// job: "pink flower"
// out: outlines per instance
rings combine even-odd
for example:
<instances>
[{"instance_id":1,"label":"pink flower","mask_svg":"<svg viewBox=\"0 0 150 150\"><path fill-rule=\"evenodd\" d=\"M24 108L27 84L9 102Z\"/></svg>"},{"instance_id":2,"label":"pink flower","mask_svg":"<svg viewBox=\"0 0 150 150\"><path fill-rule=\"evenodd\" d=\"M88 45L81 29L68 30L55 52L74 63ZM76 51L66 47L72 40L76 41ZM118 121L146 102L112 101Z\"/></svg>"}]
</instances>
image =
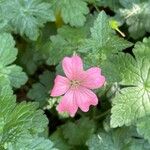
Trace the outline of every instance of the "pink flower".
<instances>
[{"instance_id":1,"label":"pink flower","mask_svg":"<svg viewBox=\"0 0 150 150\"><path fill-rule=\"evenodd\" d=\"M94 89L102 87L105 81L105 77L101 75L101 69L97 67L93 67L89 69L86 71L83 70L83 64L81 58L78 56L72 56L71 58L67 57L64 58L62 62L62 66L65 73L67 77L65 77L58 75L56 77L54 86L50 95L54 97L64 95L61 100L58 106L57 107L58 112L67 112L73 117L77 111L79 106L82 111L86 112L90 109L89 108L90 105L94 105L94 106L98 104L98 100L97 96L89 89Z\"/></svg>"}]
</instances>

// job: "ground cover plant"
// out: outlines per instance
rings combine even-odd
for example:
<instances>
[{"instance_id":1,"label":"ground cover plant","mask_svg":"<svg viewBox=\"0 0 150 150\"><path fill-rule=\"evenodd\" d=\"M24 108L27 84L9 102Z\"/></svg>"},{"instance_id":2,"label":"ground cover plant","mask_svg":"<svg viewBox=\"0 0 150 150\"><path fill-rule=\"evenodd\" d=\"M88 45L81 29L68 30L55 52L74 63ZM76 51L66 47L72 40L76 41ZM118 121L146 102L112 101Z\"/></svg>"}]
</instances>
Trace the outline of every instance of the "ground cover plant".
<instances>
[{"instance_id":1,"label":"ground cover plant","mask_svg":"<svg viewBox=\"0 0 150 150\"><path fill-rule=\"evenodd\" d=\"M150 0L0 0L0 150L150 150Z\"/></svg>"}]
</instances>

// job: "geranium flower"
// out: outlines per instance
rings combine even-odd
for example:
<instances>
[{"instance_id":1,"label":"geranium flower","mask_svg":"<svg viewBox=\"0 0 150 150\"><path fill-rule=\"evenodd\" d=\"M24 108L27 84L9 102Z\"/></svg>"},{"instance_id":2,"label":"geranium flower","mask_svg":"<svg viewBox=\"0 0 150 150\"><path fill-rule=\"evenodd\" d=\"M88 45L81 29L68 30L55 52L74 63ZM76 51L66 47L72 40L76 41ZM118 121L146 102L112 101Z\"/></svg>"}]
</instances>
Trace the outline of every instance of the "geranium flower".
<instances>
[{"instance_id":1,"label":"geranium flower","mask_svg":"<svg viewBox=\"0 0 150 150\"><path fill-rule=\"evenodd\" d=\"M65 57L62 62L62 66L66 77L61 76L57 74L55 81L54 86L51 92L51 96L54 97L64 95L61 100L58 106L57 107L58 112L63 113L61 112L66 112L70 114L73 118L79 107L82 111L87 112L89 109L90 104L91 105L95 105L94 106L98 104L98 99L96 95L90 90L92 89L96 89L102 87L105 81L105 77L101 75L101 69L97 67L93 67L89 69L86 71L83 70L83 64L81 58L78 56L74 56L70 57Z\"/></svg>"}]
</instances>

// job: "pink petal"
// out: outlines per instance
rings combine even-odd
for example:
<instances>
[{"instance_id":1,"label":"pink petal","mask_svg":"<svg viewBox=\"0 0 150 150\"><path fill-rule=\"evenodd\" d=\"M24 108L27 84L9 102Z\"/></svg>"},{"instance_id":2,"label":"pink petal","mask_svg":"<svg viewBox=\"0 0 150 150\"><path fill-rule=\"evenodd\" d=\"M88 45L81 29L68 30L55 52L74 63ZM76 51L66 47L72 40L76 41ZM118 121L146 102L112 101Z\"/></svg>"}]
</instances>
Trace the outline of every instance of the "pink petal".
<instances>
[{"instance_id":1,"label":"pink petal","mask_svg":"<svg viewBox=\"0 0 150 150\"><path fill-rule=\"evenodd\" d=\"M72 90L68 90L66 94L62 97L62 99L57 107L58 112L62 113L63 112L68 112L69 113L71 117L75 117L74 116L77 111L78 107L74 98L74 91Z\"/></svg>"},{"instance_id":2,"label":"pink petal","mask_svg":"<svg viewBox=\"0 0 150 150\"><path fill-rule=\"evenodd\" d=\"M72 56L71 58L69 57L65 57L62 62L63 69L66 75L70 80L77 79L83 71L83 64L81 58L78 56Z\"/></svg>"},{"instance_id":3,"label":"pink petal","mask_svg":"<svg viewBox=\"0 0 150 150\"><path fill-rule=\"evenodd\" d=\"M82 86L84 86L90 89L94 89L102 87L105 82L105 77L101 75L101 71L100 68L96 67L93 67L89 69L86 71L86 76L82 84Z\"/></svg>"},{"instance_id":4,"label":"pink petal","mask_svg":"<svg viewBox=\"0 0 150 150\"><path fill-rule=\"evenodd\" d=\"M98 99L96 95L90 90L86 88L82 87L80 87L78 88L80 89L76 90L75 95L75 99L77 102L77 104L81 110L85 112L89 111L89 107L90 105L94 105L94 106L98 104Z\"/></svg>"},{"instance_id":5,"label":"pink petal","mask_svg":"<svg viewBox=\"0 0 150 150\"><path fill-rule=\"evenodd\" d=\"M54 86L51 92L51 96L56 97L54 96L59 96L65 94L66 92L69 88L70 84L69 85L69 80L65 77L58 75L57 75L54 82Z\"/></svg>"}]
</instances>

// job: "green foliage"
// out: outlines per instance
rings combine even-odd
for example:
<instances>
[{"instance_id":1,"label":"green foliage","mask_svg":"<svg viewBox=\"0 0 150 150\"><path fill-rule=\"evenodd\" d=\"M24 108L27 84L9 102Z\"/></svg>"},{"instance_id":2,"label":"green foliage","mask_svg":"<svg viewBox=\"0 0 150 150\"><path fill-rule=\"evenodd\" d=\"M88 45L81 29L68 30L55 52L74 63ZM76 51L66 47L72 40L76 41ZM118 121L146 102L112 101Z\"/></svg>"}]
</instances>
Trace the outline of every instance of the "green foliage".
<instances>
[{"instance_id":1,"label":"green foliage","mask_svg":"<svg viewBox=\"0 0 150 150\"><path fill-rule=\"evenodd\" d=\"M105 150L118 150L122 149L126 142L129 142L124 140L127 138L130 138L128 137L127 136L128 133L127 130L119 130L117 131L110 132L108 133L103 131L98 133L98 134L92 136L87 142L87 144L90 150L94 150L98 149Z\"/></svg>"},{"instance_id":2,"label":"green foliage","mask_svg":"<svg viewBox=\"0 0 150 150\"><path fill-rule=\"evenodd\" d=\"M140 0L125 1L121 0L121 4L124 6L124 9L120 9L120 15L124 17L126 22L129 27L128 29L130 34L132 38L137 39L144 36L143 35L147 32L150 32L150 12L149 14L150 6L150 2L149 0L145 2L140 2Z\"/></svg>"},{"instance_id":3,"label":"green foliage","mask_svg":"<svg viewBox=\"0 0 150 150\"><path fill-rule=\"evenodd\" d=\"M34 83L32 86L32 87L29 91L27 95L29 99L30 98L32 100L38 101L39 102L41 107L45 105L49 98L50 90L52 87L54 78L54 74L48 71L46 71L41 75L39 77L39 81L38 83Z\"/></svg>"},{"instance_id":4,"label":"green foliage","mask_svg":"<svg viewBox=\"0 0 150 150\"><path fill-rule=\"evenodd\" d=\"M59 1L55 1L53 2L54 4L54 8L56 12L56 14L59 13L60 13L60 14L63 19L64 23L68 24L68 22L71 26L75 26L78 27L83 26L86 20L85 14L86 15L87 15L89 11L88 6L87 8L87 3L83 0L75 0L77 1L71 0L63 0Z\"/></svg>"},{"instance_id":5,"label":"green foliage","mask_svg":"<svg viewBox=\"0 0 150 150\"><path fill-rule=\"evenodd\" d=\"M149 125L150 121L150 117L148 116L146 116L144 117L139 120L138 119L137 126L137 130L140 135L144 136L144 138L149 140L150 142L150 135L149 137L150 133L150 129Z\"/></svg>"},{"instance_id":6,"label":"green foliage","mask_svg":"<svg viewBox=\"0 0 150 150\"><path fill-rule=\"evenodd\" d=\"M150 150L150 50L150 0L0 0L0 150L98 150ZM56 97L51 97L50 93L53 89L55 77L59 75L65 76L64 71L61 64L64 57L69 57L73 55L79 55L83 60L84 69L88 69L91 67L99 67L101 70L101 74L105 76L106 81L103 87L93 90L98 99L98 105L91 107L88 112L83 112L79 109L73 118L66 112L59 113L57 107L64 95ZM86 98L84 103L86 105Z\"/></svg>"},{"instance_id":7,"label":"green foliage","mask_svg":"<svg viewBox=\"0 0 150 150\"><path fill-rule=\"evenodd\" d=\"M81 48L81 52L85 53L89 51L88 56L87 54L85 58L87 61L87 63L94 65L99 65L104 61L111 55L126 48L131 46L132 44L129 42L115 35L114 31L112 30L109 24L109 19L105 13L106 12L101 12L98 16L94 23L94 25L91 29L91 38L87 39L86 39L84 44Z\"/></svg>"},{"instance_id":8,"label":"green foliage","mask_svg":"<svg viewBox=\"0 0 150 150\"><path fill-rule=\"evenodd\" d=\"M10 0L6 0L0 4L0 8L2 9L2 16L4 16L6 20L3 21L3 25L6 21L9 26L10 26L13 31L13 32L18 33L21 35L24 35L28 37L32 40L36 40L38 38L39 34L39 28L44 26L42 25L48 21L54 21L55 19L53 12L50 7L52 6L48 3L41 2L43 1L41 0L16 0L14 1ZM3 31L3 28L2 29Z\"/></svg>"},{"instance_id":9,"label":"green foliage","mask_svg":"<svg viewBox=\"0 0 150 150\"><path fill-rule=\"evenodd\" d=\"M129 125L135 122L137 119L147 115L150 113L150 98L149 100L150 94L150 74L149 70L150 66L150 51L146 51L150 49L149 44L150 46L150 39L144 39L143 43L140 42L136 44L134 49L133 51L135 56L135 60L130 54L125 54L119 55L115 57L117 61L116 61L111 65L116 65L114 66L117 70L118 68L118 73L120 72L121 79L122 79L120 83L129 87L124 88L119 92L118 92L116 96L113 100L113 104L111 120L111 126L114 127L125 125Z\"/></svg>"},{"instance_id":10,"label":"green foliage","mask_svg":"<svg viewBox=\"0 0 150 150\"><path fill-rule=\"evenodd\" d=\"M41 67L49 57L50 49L49 34L55 33L56 32L56 28L52 23L50 24L46 24L46 25L42 30L38 39L36 40L38 41L27 43L24 39L21 44L20 46L20 43L16 43L19 45L17 45L20 49L19 54L19 58L17 59L19 63L23 66L25 70L28 74L33 75L37 70L39 66ZM47 29L50 28L51 30Z\"/></svg>"},{"instance_id":11,"label":"green foliage","mask_svg":"<svg viewBox=\"0 0 150 150\"><path fill-rule=\"evenodd\" d=\"M53 148L53 143L49 140L45 139L41 137L33 137L29 135L26 135L21 138L19 138L18 143L17 143L14 145L10 145L8 146L8 150L15 150L20 149L20 147L25 150L32 150L30 149L35 150L58 150L55 148Z\"/></svg>"},{"instance_id":12,"label":"green foliage","mask_svg":"<svg viewBox=\"0 0 150 150\"><path fill-rule=\"evenodd\" d=\"M39 52L32 47L29 47L25 49L24 52L21 53L21 57L19 61L22 66L24 67L25 71L29 74L34 74L38 67L38 66L42 65L43 59Z\"/></svg>"},{"instance_id":13,"label":"green foliage","mask_svg":"<svg viewBox=\"0 0 150 150\"><path fill-rule=\"evenodd\" d=\"M52 148L52 144L50 141L46 140L43 138L37 137L39 132L40 133L44 131L46 127L48 122L47 118L43 115L43 111L39 110L37 110L37 104L31 103L27 103L23 102L19 104L16 103L16 99L12 92L11 88L8 84L7 86L7 81L6 79L1 77L0 80L0 121L1 119L0 128L0 148L3 149L8 149L12 150L19 149L21 145L25 147L22 149L26 149L28 150L34 147L35 150L38 149L45 150L40 143L42 140L44 145L46 144L50 144ZM37 142L32 142L35 141Z\"/></svg>"},{"instance_id":14,"label":"green foliage","mask_svg":"<svg viewBox=\"0 0 150 150\"><path fill-rule=\"evenodd\" d=\"M87 144L89 148L89 150L99 150L97 149L104 150L148 150L150 147L146 147L147 142L143 140L137 139L131 136L135 134L133 133L128 129L118 129L114 131L110 131L109 133L102 131L97 134L92 136L87 142Z\"/></svg>"},{"instance_id":15,"label":"green foliage","mask_svg":"<svg viewBox=\"0 0 150 150\"><path fill-rule=\"evenodd\" d=\"M96 0L100 3L97 3L101 6L108 7L111 9L115 11L120 8L120 4L119 0L108 0L110 1L102 0Z\"/></svg>"},{"instance_id":16,"label":"green foliage","mask_svg":"<svg viewBox=\"0 0 150 150\"><path fill-rule=\"evenodd\" d=\"M71 145L80 145L85 144L86 140L92 135L93 132L94 134L95 126L95 122L94 124L93 120L89 120L88 118L82 118L75 123L69 122L65 124L62 128L64 136L68 141Z\"/></svg>"},{"instance_id":17,"label":"green foliage","mask_svg":"<svg viewBox=\"0 0 150 150\"><path fill-rule=\"evenodd\" d=\"M66 140L64 139L63 134L61 129L57 129L51 136L50 138L53 142L56 148L57 146L58 149L65 150L70 150L71 148L72 147L68 145Z\"/></svg>"},{"instance_id":18,"label":"green foliage","mask_svg":"<svg viewBox=\"0 0 150 150\"><path fill-rule=\"evenodd\" d=\"M12 64L15 60L17 56L17 49L15 47L15 42L10 34L6 33L2 33L1 35L0 33L0 55L1 59L0 64L0 77L3 77L7 79L8 81L7 85L8 84L9 84L14 87L18 88L22 85L26 83L27 79L27 78L26 74L22 71L22 68L14 64Z\"/></svg>"},{"instance_id":19,"label":"green foliage","mask_svg":"<svg viewBox=\"0 0 150 150\"><path fill-rule=\"evenodd\" d=\"M85 26L86 27L78 28L74 28L67 26L63 26L60 28L59 28L57 32L59 34L50 37L51 41L51 46L50 52L51 56L47 61L48 64L57 64L67 55L71 55L81 47L84 40L87 36L88 32L89 24L88 22Z\"/></svg>"}]
</instances>

